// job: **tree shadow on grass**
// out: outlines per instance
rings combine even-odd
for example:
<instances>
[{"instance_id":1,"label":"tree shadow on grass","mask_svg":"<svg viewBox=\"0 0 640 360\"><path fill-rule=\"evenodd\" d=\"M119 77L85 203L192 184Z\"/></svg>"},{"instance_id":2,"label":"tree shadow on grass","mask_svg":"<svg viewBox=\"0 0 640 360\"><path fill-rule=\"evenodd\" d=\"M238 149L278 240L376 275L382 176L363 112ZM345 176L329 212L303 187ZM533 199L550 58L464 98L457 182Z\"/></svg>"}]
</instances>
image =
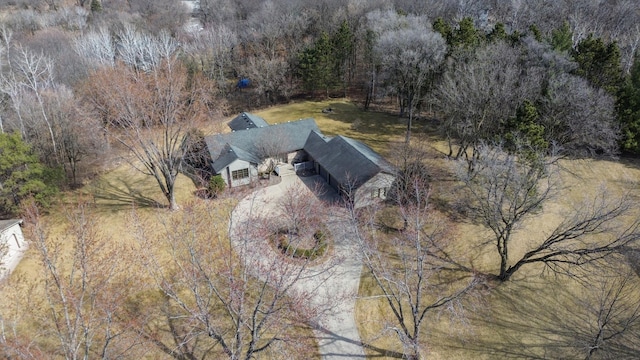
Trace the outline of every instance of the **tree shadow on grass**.
<instances>
[{"instance_id":1,"label":"tree shadow on grass","mask_svg":"<svg viewBox=\"0 0 640 360\"><path fill-rule=\"evenodd\" d=\"M131 208L133 206L140 208L167 208L167 205L160 203L154 199L145 195L144 193L157 192L156 188L148 185L144 179L137 180L121 178L116 179L102 179L95 182L91 187L90 191L94 198L99 208L115 211Z\"/></svg>"},{"instance_id":2,"label":"tree shadow on grass","mask_svg":"<svg viewBox=\"0 0 640 360\"><path fill-rule=\"evenodd\" d=\"M352 124L352 129L364 135L374 135L378 136L382 134L386 136L391 135L404 135L406 128L406 123L407 119L385 113L372 111L366 113L352 104L338 103L330 103L329 107L332 109L331 113L323 114L328 118L333 120ZM366 136L362 136L369 141L379 140L380 141L378 137Z\"/></svg>"},{"instance_id":3,"label":"tree shadow on grass","mask_svg":"<svg viewBox=\"0 0 640 360\"><path fill-rule=\"evenodd\" d=\"M471 331L465 334L453 336L439 329L436 337L443 347L463 353L465 357L495 359L548 359L552 358L573 359L585 358L589 353L589 345L594 339L596 332L593 326L598 320L593 311L599 304L592 298L594 289L587 289L576 286L566 279L561 281L541 279L539 284L529 285L532 281L528 278L527 283L517 282L503 284L494 289L487 300L488 306L472 313L469 320ZM640 350L640 346L622 338L612 340L596 352L598 358L626 358L623 354Z\"/></svg>"},{"instance_id":4,"label":"tree shadow on grass","mask_svg":"<svg viewBox=\"0 0 640 360\"><path fill-rule=\"evenodd\" d=\"M378 135L380 134L391 135L404 135L407 127L408 117L400 117L397 112L368 111L364 111L360 108L352 104L336 102L329 104L330 112L323 115L333 120L354 124L353 127L359 132ZM415 116L412 126L412 133L424 133L433 135L438 133L440 124L439 120L431 117L421 116Z\"/></svg>"}]
</instances>

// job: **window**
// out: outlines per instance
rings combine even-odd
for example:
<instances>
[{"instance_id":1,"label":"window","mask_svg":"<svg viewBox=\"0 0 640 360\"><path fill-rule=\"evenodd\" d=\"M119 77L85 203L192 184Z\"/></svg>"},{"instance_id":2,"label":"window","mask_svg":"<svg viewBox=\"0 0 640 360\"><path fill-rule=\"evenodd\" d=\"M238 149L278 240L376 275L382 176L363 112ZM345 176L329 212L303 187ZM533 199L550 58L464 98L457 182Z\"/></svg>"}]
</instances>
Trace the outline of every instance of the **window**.
<instances>
[{"instance_id":1,"label":"window","mask_svg":"<svg viewBox=\"0 0 640 360\"><path fill-rule=\"evenodd\" d=\"M373 190L372 189L371 196L373 198L386 198L388 190L388 188L384 187L386 188L380 188Z\"/></svg>"},{"instance_id":2,"label":"window","mask_svg":"<svg viewBox=\"0 0 640 360\"><path fill-rule=\"evenodd\" d=\"M250 169L247 168L243 169L232 171L232 177L235 181L236 180L247 178L249 177L249 170Z\"/></svg>"}]
</instances>

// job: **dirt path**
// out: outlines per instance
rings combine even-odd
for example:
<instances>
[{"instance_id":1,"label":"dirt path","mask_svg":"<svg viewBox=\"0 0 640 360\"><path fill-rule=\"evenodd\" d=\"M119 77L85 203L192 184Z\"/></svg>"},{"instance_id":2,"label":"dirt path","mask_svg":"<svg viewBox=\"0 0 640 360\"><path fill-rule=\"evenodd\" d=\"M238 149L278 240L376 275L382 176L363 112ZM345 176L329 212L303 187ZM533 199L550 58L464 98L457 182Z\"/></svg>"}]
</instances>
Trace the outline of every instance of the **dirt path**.
<instances>
[{"instance_id":1,"label":"dirt path","mask_svg":"<svg viewBox=\"0 0 640 360\"><path fill-rule=\"evenodd\" d=\"M332 258L305 269L302 278L293 285L293 291L303 291L310 295L313 305L329 309L318 320L315 326L315 332L319 345L319 350L323 359L344 359L365 358L354 317L355 298L358 290L362 266L356 247L350 239L344 209L337 207L331 209L332 215L327 225L331 230L334 246ZM243 246L240 239L241 227L252 214L267 214L277 199L298 182L303 181L294 174L283 175L281 183L257 191L241 200L233 211L230 232L232 244L239 249ZM279 256L265 239L255 239L249 248L261 256L273 259ZM309 183L314 178L306 178L304 183ZM263 273L254 275L264 279ZM313 196L310 190L308 195Z\"/></svg>"}]
</instances>

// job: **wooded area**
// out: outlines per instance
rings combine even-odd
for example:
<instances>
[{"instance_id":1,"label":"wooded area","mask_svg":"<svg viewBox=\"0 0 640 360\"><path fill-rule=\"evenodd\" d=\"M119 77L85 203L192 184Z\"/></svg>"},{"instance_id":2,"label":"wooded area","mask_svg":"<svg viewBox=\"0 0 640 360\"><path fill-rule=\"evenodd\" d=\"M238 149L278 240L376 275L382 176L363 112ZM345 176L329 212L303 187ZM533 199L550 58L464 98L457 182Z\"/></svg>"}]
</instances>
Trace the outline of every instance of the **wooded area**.
<instances>
[{"instance_id":1,"label":"wooded area","mask_svg":"<svg viewBox=\"0 0 640 360\"><path fill-rule=\"evenodd\" d=\"M418 120L438 118L441 133L452 142L451 157L466 156L483 141L511 141L514 137L547 149L552 143L561 146L565 154L584 156L638 152L638 74L635 56L640 38L637 10L632 1L603 2L493 1L328 1L312 2L288 0L262 1L202 0L192 13L180 1L44 1L5 1L2 20L2 109L0 132L19 132L41 163L58 175L45 180L58 187L74 186L103 166L110 143L125 136L122 126L156 125L132 119L156 118L161 122L168 118L138 100L125 109L109 104L111 93L132 99L150 76L169 63L176 64L171 71L159 70L165 75L186 77L184 91L202 106L184 108L192 114L180 114L178 121L210 118L300 98L349 97L367 109L372 107L395 111L408 119L406 139ZM146 96L161 98L178 111L185 104L171 104L180 101L149 82ZM175 170L166 169L156 177L170 179ZM171 181L163 180L166 194L170 203ZM164 146L175 148L180 136ZM144 171L155 173L161 161L155 159L156 167ZM126 83L132 80L140 87L137 91ZM195 21L198 28L186 25Z\"/></svg>"},{"instance_id":2,"label":"wooded area","mask_svg":"<svg viewBox=\"0 0 640 360\"><path fill-rule=\"evenodd\" d=\"M117 127L135 124L118 114L106 95L119 88L121 96L132 90L125 82L135 76L137 85L164 63L181 63L170 73L188 77L185 90L199 97L197 101L203 104L186 117L200 119L304 97L347 96L362 103L364 107L383 106L408 117L407 141L415 119L438 118L442 133L458 146L455 156L461 156L481 142L515 137L544 146L555 143L572 155L612 154L637 151L637 66L634 61L640 35L634 2L500 2L324 1L309 3L302 1L235 2L230 0L201 1L193 14L179 1L79 1L75 3L54 0L45 2L25 1L5 2L2 30L2 78L3 110L0 122L1 132L17 131L44 165L63 173L55 185L72 186L99 167L111 137L123 138ZM127 117L155 117L154 110L136 101L137 110ZM190 31L186 24L195 15L203 28ZM149 96L164 96L158 87Z\"/></svg>"},{"instance_id":3,"label":"wooded area","mask_svg":"<svg viewBox=\"0 0 640 360\"><path fill-rule=\"evenodd\" d=\"M9 358L137 358L147 356L148 346L170 358L313 358L317 353L308 322L331 306L308 308L304 294L290 294L301 271L274 265L265 271L278 286L253 276L256 263L233 252L225 228L235 199L222 196L210 205L180 204L176 197L178 176L188 174L201 189L212 183L212 198L224 192L204 173L209 155L201 139L223 119L244 111L304 100L348 99L364 113L392 113L403 128L403 141L383 143L400 176L385 206L347 210L363 262L366 296L385 297L382 306L391 316L381 333L393 333L400 346L381 355L420 359L427 353L431 317L446 311L464 323L469 316L461 309L481 305L484 298L510 297L498 290L532 268L576 283L566 289L568 298L587 294L567 329L558 327L561 356L634 358L639 355L640 303L618 300L638 295L636 258L640 230L633 191L612 191L604 187L578 200L543 235L522 239L534 219L567 190L563 183L565 159L632 159L640 153L640 9L636 1L462 0L199 0L194 9L177 0L0 0L0 216L25 217L43 275L39 286L16 280L7 311L0 315L2 356ZM141 193L126 222L135 234L135 244L116 251L104 244L113 241L98 230L99 206L84 193L72 201L58 195L78 189L123 162L152 179L164 198L160 231L138 206L157 203ZM488 268L458 253L454 222L470 222L489 235L477 244L492 246ZM446 142L439 155L448 162L442 176L424 162L433 156L426 139ZM279 138L260 145L264 159L279 155ZM369 127L366 115L350 124L353 131L387 132ZM451 198L434 192L440 180L452 182ZM273 224L261 218L254 231L267 238ZM43 220L51 206L64 210L52 221ZM22 309L18 296L35 295ZM540 311L541 319L553 321L553 316ZM320 209L304 217L320 217ZM50 232L67 234L52 239Z\"/></svg>"}]
</instances>

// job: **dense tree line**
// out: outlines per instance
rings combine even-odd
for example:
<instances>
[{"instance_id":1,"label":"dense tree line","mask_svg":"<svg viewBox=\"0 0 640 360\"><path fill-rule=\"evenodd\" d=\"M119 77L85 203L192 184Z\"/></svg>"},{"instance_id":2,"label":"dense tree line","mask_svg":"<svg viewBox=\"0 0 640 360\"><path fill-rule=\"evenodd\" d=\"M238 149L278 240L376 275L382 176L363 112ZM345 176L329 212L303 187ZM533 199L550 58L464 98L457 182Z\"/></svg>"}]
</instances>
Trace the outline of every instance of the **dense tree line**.
<instances>
[{"instance_id":1,"label":"dense tree line","mask_svg":"<svg viewBox=\"0 0 640 360\"><path fill-rule=\"evenodd\" d=\"M258 1L202 0L192 13L179 1L44 1L3 1L2 52L0 129L4 132L18 131L47 167L63 169L69 185L77 183L97 166L98 154L105 154L110 133L103 130L112 115L86 95L100 91L93 74L122 64L138 73L152 71L162 60L174 55L190 76L205 79L194 83L226 114L256 106L272 104L301 96L347 96L362 103L366 109L373 105L395 106L402 117L408 117L407 140L416 121L427 116L440 119L442 132L452 143L451 157L466 154L482 141L518 139L539 145L560 144L569 154L584 155L637 152L638 126L634 56L640 37L632 1L604 2L599 3L564 1L453 2L449 1L319 1L285 0ZM198 20L195 28L186 23Z\"/></svg>"}]
</instances>

